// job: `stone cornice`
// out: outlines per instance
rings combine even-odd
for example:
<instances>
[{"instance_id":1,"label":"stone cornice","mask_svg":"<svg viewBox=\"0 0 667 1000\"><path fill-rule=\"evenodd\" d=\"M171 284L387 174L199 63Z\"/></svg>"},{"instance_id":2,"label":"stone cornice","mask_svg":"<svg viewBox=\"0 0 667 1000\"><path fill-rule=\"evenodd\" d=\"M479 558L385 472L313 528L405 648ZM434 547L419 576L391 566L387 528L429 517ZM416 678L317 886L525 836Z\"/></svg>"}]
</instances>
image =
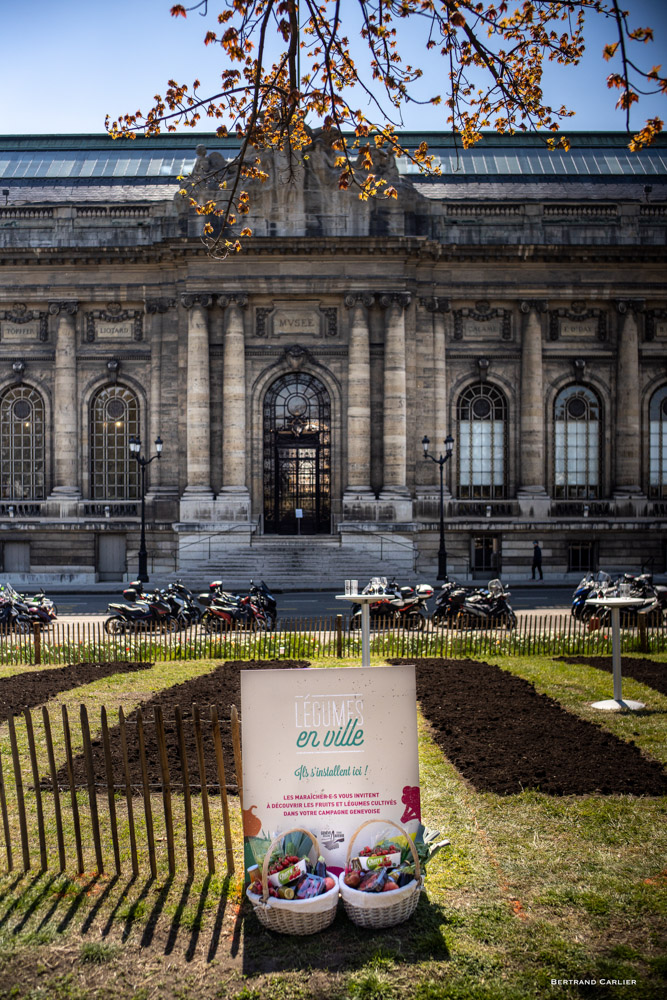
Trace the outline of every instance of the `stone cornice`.
<instances>
[{"instance_id":1,"label":"stone cornice","mask_svg":"<svg viewBox=\"0 0 667 1000\"><path fill-rule=\"evenodd\" d=\"M667 262L667 247L647 244L606 246L580 245L522 245L480 244L476 245L440 244L435 241L411 237L384 238L362 237L351 239L345 237L305 238L249 240L234 258L235 262L243 258L280 256L293 258L318 256L341 257L358 256L417 260L421 259L444 263L474 263L488 266L495 263L562 263L567 265L608 263L639 264ZM182 239L144 247L12 248L0 249L0 267L106 265L178 264L193 257L208 260L218 276L222 267L233 268L230 261L217 262L211 259L201 241Z\"/></svg>"}]
</instances>

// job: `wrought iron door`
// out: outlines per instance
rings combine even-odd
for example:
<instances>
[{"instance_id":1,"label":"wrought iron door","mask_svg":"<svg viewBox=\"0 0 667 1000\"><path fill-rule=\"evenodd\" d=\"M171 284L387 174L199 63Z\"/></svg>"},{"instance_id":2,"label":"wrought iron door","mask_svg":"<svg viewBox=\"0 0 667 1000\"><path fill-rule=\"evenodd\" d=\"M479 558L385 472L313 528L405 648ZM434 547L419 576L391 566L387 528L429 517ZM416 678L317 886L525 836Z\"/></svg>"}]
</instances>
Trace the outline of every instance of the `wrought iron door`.
<instances>
[{"instance_id":1,"label":"wrought iron door","mask_svg":"<svg viewBox=\"0 0 667 1000\"><path fill-rule=\"evenodd\" d=\"M327 390L319 380L309 374L295 373L280 378L268 389L264 407L264 461L265 531L285 534L307 534L330 532L330 405Z\"/></svg>"}]
</instances>

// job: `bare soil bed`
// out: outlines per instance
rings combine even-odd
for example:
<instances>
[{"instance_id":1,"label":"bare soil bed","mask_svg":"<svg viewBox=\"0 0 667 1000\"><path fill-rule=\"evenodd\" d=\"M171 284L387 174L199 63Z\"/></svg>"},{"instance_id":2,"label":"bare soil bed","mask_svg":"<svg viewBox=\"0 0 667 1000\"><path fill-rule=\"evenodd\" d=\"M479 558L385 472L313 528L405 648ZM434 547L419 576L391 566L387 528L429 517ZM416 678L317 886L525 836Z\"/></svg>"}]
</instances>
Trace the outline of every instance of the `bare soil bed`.
<instances>
[{"instance_id":1,"label":"bare soil bed","mask_svg":"<svg viewBox=\"0 0 667 1000\"><path fill-rule=\"evenodd\" d=\"M107 662L103 663L84 662L59 668L35 670L0 679L0 719L6 719L12 710L16 713L26 707L30 708L44 703L63 692L118 673L127 673L149 669L153 664L141 662Z\"/></svg>"},{"instance_id":2,"label":"bare soil bed","mask_svg":"<svg viewBox=\"0 0 667 1000\"><path fill-rule=\"evenodd\" d=\"M655 796L667 794L667 775L660 764L645 757L632 742L625 742L594 724L574 716L548 696L538 693L531 683L488 663L472 660L434 658L418 661L416 667L418 701L432 728L435 740L448 758L477 789L502 795L517 794L530 787L551 795L620 794ZM392 663L415 662L404 658L388 661Z\"/></svg>"},{"instance_id":3,"label":"bare soil bed","mask_svg":"<svg viewBox=\"0 0 667 1000\"><path fill-rule=\"evenodd\" d=\"M652 660L622 657L622 674L650 687L667 696L667 664ZM584 664L611 673L612 671L612 658L607 656L580 656L562 656L556 658L564 662Z\"/></svg>"},{"instance_id":4,"label":"bare soil bed","mask_svg":"<svg viewBox=\"0 0 667 1000\"><path fill-rule=\"evenodd\" d=\"M189 781L192 793L200 790L198 758L192 716L192 704L199 706L207 785L217 784L217 766L209 714L209 706L216 705L220 723L226 783L231 789L235 789L237 781L229 721L231 706L236 705L240 712L240 671L256 669L292 669L308 667L308 662L291 660L269 661L245 661L223 662L211 672L163 690L141 704L144 726L146 756L150 783L159 787L162 782L156 733L153 723L155 706L162 706L170 779L174 788L178 788L184 779L174 718L175 705L179 706L182 716ZM136 726L137 712L126 715L131 785L141 785L142 780ZM117 726L110 729L110 735L114 780L117 789L124 789L124 775L119 730ZM95 776L101 781L106 780L104 753L101 738L92 741ZM87 779L83 754L74 759L74 776L77 784L85 784ZM59 782L67 783L67 770L64 766L58 774ZM40 782L44 788L50 787L50 780L45 775Z\"/></svg>"}]
</instances>

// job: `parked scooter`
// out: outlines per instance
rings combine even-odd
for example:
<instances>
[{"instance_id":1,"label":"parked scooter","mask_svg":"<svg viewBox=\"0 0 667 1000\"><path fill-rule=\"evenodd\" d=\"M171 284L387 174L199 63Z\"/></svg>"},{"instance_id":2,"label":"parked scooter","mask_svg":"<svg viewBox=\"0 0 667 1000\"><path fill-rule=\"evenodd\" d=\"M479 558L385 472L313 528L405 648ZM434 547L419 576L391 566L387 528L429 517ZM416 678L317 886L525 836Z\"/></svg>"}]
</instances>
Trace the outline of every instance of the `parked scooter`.
<instances>
[{"instance_id":1,"label":"parked scooter","mask_svg":"<svg viewBox=\"0 0 667 1000\"><path fill-rule=\"evenodd\" d=\"M510 630L516 627L517 621L516 615L509 604L510 591L505 588L499 579L494 579L489 582L486 595L481 591L467 596L462 605L457 618L457 627L472 628L484 628L500 626Z\"/></svg>"},{"instance_id":2,"label":"parked scooter","mask_svg":"<svg viewBox=\"0 0 667 1000\"><path fill-rule=\"evenodd\" d=\"M0 594L0 633L14 632L24 634L32 631L32 624L28 616L24 614L14 602L11 597L6 591L5 587Z\"/></svg>"},{"instance_id":3,"label":"parked scooter","mask_svg":"<svg viewBox=\"0 0 667 1000\"><path fill-rule=\"evenodd\" d=\"M612 584L611 577L605 571L600 571L596 574L590 572L582 579L573 592L571 612L572 616L580 620L588 621L595 612L593 606L585 604L589 598L603 597Z\"/></svg>"},{"instance_id":4,"label":"parked scooter","mask_svg":"<svg viewBox=\"0 0 667 1000\"><path fill-rule=\"evenodd\" d=\"M133 633L150 630L165 630L169 632L176 632L180 627L178 620L173 614L170 604L162 594L157 590L151 595L146 595L146 599L138 600L133 604L127 605L112 603L107 606L111 616L105 620L104 626L105 630L108 634L118 634Z\"/></svg>"},{"instance_id":5,"label":"parked scooter","mask_svg":"<svg viewBox=\"0 0 667 1000\"><path fill-rule=\"evenodd\" d=\"M446 580L436 597L436 604L431 619L434 625L440 625L451 626L455 624L466 598L473 594L480 592L478 588L464 586L455 581Z\"/></svg>"},{"instance_id":6,"label":"parked scooter","mask_svg":"<svg viewBox=\"0 0 667 1000\"><path fill-rule=\"evenodd\" d=\"M21 631L23 631L23 619L27 620L30 629L37 625L43 628L48 627L56 617L53 603L46 598L43 591L36 599L27 598L17 593L11 584L5 584L0 594L0 598L3 602L4 611L2 620L6 621L10 619L18 623Z\"/></svg>"},{"instance_id":7,"label":"parked scooter","mask_svg":"<svg viewBox=\"0 0 667 1000\"><path fill-rule=\"evenodd\" d=\"M415 587L399 585L395 579L388 582L386 577L374 577L361 593L368 594L377 594L378 600L369 605L370 622L391 625L396 625L409 629L420 631L424 629L427 615L427 601L433 594L433 588L427 584L419 584ZM350 628L361 628L361 604L352 603Z\"/></svg>"}]
</instances>

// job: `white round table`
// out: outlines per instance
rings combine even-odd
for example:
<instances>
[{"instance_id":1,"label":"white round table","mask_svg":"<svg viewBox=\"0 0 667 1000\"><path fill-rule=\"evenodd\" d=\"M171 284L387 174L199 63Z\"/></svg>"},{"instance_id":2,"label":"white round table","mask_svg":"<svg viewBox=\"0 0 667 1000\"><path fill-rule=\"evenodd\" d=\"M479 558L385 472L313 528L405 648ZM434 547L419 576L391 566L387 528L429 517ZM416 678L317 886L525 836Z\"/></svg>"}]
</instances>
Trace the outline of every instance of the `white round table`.
<instances>
[{"instance_id":1,"label":"white round table","mask_svg":"<svg viewBox=\"0 0 667 1000\"><path fill-rule=\"evenodd\" d=\"M612 646L613 698L594 703L592 707L600 710L615 711L622 710L637 711L645 708L645 704L640 702L622 699L622 685L620 627L620 614L621 610L639 606L645 603L644 599L627 597L610 597L608 598L592 598L586 601L586 605L593 607L603 607L611 609Z\"/></svg>"},{"instance_id":2,"label":"white round table","mask_svg":"<svg viewBox=\"0 0 667 1000\"><path fill-rule=\"evenodd\" d=\"M362 649L362 667L370 667L370 617L369 610L370 604L378 601L382 599L382 594L359 593L353 594L336 595L336 600L346 600L361 605L361 619L362 623L361 627Z\"/></svg>"}]
</instances>

